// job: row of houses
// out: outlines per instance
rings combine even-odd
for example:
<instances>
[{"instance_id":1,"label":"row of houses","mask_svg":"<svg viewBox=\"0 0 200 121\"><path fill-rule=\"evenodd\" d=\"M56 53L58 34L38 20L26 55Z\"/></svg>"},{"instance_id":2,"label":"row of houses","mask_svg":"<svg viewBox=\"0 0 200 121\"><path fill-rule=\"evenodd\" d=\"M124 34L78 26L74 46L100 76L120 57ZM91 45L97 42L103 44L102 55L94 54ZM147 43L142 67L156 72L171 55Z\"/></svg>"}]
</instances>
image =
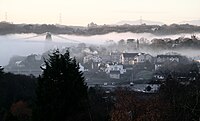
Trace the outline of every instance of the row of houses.
<instances>
[{"instance_id":1,"label":"row of houses","mask_svg":"<svg viewBox=\"0 0 200 121\"><path fill-rule=\"evenodd\" d=\"M96 55L88 55L83 58L83 63L93 62L98 63L118 63L124 65L132 65L140 63L148 62L156 64L155 65L155 69L161 66L163 63L168 62L184 62L182 61L186 60L183 56L176 54L156 55L158 56L154 57L152 55L143 53L120 53L122 54L116 53L111 53L107 58L102 56Z\"/></svg>"},{"instance_id":2,"label":"row of houses","mask_svg":"<svg viewBox=\"0 0 200 121\"><path fill-rule=\"evenodd\" d=\"M83 58L83 63L86 63L91 61L94 62L109 62L120 63L124 65L132 65L138 63L146 62L147 61L151 62L153 61L153 57L149 54L141 53L121 53L123 54L117 53L110 53L110 55L101 56L97 55L88 55Z\"/></svg>"},{"instance_id":3,"label":"row of houses","mask_svg":"<svg viewBox=\"0 0 200 121\"><path fill-rule=\"evenodd\" d=\"M185 59L186 61L185 57L182 56L177 54L157 55L156 57L151 56L153 55L142 53L124 53L118 54L120 53L116 53L114 54L110 54L110 60L105 61L102 57L96 55L92 55L84 57L84 61L82 62L86 63L90 61L94 62L95 63L106 63L105 66L105 70L104 68L105 73L109 75L110 78L116 79L120 79L120 76L127 72L129 70L133 70L133 66L138 64L142 64L146 62L151 63L149 64L154 64L154 71L158 70L161 67L165 64L168 63L184 63Z\"/></svg>"},{"instance_id":4,"label":"row of houses","mask_svg":"<svg viewBox=\"0 0 200 121\"><path fill-rule=\"evenodd\" d=\"M142 65L146 65L143 63L147 62L151 64L154 64L155 68L152 70L158 70L163 64L172 62L179 63L183 62L185 59L180 55L175 54L167 55L158 55L155 57L149 54L143 53L120 53L116 52L114 53L110 53L109 55L101 56L103 55L94 54L90 54L84 57L83 59L83 63L79 66L81 71L88 71L91 69L96 69L96 71L102 71L109 75L110 78L115 79L120 79L122 75L129 71L135 70L134 66L139 64ZM41 71L39 67L43 63L41 56L35 55L31 55L29 56L23 60L18 60L6 67L5 69L9 71L14 71L18 73L22 70L27 69L32 71L26 71L29 73L37 72L34 70L38 71L37 75ZM89 68L85 65L91 65L91 68ZM34 67L38 67L39 68L36 68Z\"/></svg>"}]
</instances>

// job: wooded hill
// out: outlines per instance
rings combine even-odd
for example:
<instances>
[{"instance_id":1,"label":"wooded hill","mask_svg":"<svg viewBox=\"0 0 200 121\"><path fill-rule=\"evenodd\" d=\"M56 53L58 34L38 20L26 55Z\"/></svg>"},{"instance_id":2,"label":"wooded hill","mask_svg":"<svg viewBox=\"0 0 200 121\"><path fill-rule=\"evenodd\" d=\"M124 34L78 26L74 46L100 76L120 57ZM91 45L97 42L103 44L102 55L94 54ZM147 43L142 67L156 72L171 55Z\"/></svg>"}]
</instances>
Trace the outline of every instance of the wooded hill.
<instances>
[{"instance_id":1,"label":"wooded hill","mask_svg":"<svg viewBox=\"0 0 200 121\"><path fill-rule=\"evenodd\" d=\"M83 35L87 36L92 35L97 35L106 34L112 32L122 33L124 32L143 33L151 33L155 35L170 35L184 33L193 33L200 32L200 26L196 26L187 24L183 24L179 25L178 24L164 25L161 26L157 25L148 25L144 24L140 25L130 25L126 24L122 25L96 25L96 24L91 26L90 23L87 27L75 26L56 25L52 24L14 24L6 22L0 22L0 35L11 34L30 33L43 34L41 33L50 32L56 34L66 34Z\"/></svg>"}]
</instances>

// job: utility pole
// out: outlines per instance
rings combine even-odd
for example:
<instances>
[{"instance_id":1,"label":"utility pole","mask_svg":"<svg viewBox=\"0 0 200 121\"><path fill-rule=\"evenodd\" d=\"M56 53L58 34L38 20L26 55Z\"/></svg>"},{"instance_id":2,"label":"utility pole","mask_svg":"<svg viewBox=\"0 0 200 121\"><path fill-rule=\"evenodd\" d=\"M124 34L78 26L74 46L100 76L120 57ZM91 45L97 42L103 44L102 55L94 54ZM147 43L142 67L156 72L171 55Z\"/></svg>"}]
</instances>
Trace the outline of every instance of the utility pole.
<instances>
[{"instance_id":1,"label":"utility pole","mask_svg":"<svg viewBox=\"0 0 200 121\"><path fill-rule=\"evenodd\" d=\"M62 15L63 14L59 13L59 23L61 26L62 22Z\"/></svg>"},{"instance_id":2,"label":"utility pole","mask_svg":"<svg viewBox=\"0 0 200 121\"><path fill-rule=\"evenodd\" d=\"M142 17L141 15L140 17L140 25L142 25L143 24Z\"/></svg>"},{"instance_id":3,"label":"utility pole","mask_svg":"<svg viewBox=\"0 0 200 121\"><path fill-rule=\"evenodd\" d=\"M5 14L5 20L7 23L7 17L8 19L7 13L6 11Z\"/></svg>"}]
</instances>

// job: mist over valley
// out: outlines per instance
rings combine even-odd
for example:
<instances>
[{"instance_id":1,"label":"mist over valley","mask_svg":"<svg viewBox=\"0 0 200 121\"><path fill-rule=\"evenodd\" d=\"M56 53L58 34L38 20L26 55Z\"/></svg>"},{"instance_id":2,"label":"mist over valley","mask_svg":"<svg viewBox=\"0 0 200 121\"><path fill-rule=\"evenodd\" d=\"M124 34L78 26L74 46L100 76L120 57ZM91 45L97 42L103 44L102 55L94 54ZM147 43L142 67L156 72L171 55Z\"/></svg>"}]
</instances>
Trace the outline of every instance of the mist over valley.
<instances>
[{"instance_id":1,"label":"mist over valley","mask_svg":"<svg viewBox=\"0 0 200 121\"><path fill-rule=\"evenodd\" d=\"M200 33L190 34L165 35L159 36L154 35L149 33L133 33L129 32L123 33L116 33L114 32L109 34L101 35L86 36L68 35L64 34L59 36L61 36L70 40L68 40L51 35L53 36L51 41L45 40L45 36L40 36L33 38L29 38L38 35L36 34L21 34L1 35L0 38L0 55L1 57L0 64L4 66L8 64L10 58L17 55L20 56L27 56L31 54L41 54L51 49L60 48L60 49L64 48L75 47L80 43L84 43L88 46L93 45L97 47L100 46L104 47L108 47L110 43L111 44L116 44L121 40L133 39L137 40L138 39L142 39L141 43L145 42L146 43L151 43L151 40L156 39L163 39L168 38L173 39L177 39L181 37L189 38L193 35L196 35L196 37L200 37ZM151 54L155 56L158 54L161 54L169 52L176 52L189 57L198 56L200 51L197 49L188 48L184 48L172 50L160 49L159 51L155 50L154 49L147 46L147 47L140 48L139 52L147 53ZM124 50L124 52L138 52L138 50ZM114 51L118 49L116 48L112 48L114 49L110 51ZM72 41L75 40L77 41Z\"/></svg>"}]
</instances>

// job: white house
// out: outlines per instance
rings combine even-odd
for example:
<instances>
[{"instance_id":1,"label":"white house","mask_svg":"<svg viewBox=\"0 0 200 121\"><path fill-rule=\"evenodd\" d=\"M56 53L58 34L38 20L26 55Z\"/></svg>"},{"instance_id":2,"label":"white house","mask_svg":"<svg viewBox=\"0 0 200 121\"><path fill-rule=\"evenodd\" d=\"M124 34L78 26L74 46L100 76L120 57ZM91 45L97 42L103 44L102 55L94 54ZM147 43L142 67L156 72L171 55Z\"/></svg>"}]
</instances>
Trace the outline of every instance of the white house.
<instances>
[{"instance_id":1,"label":"white house","mask_svg":"<svg viewBox=\"0 0 200 121\"><path fill-rule=\"evenodd\" d=\"M135 56L133 62L132 63L134 64L148 62L146 61L152 62L153 57L149 54L139 53L137 53L139 54Z\"/></svg>"},{"instance_id":2,"label":"white house","mask_svg":"<svg viewBox=\"0 0 200 121\"><path fill-rule=\"evenodd\" d=\"M83 63L86 63L90 61L95 62L101 62L102 60L102 58L98 56L92 55L88 55L83 58Z\"/></svg>"},{"instance_id":3,"label":"white house","mask_svg":"<svg viewBox=\"0 0 200 121\"><path fill-rule=\"evenodd\" d=\"M146 61L152 62L153 58L150 54L140 53L122 53L120 57L120 62L123 64L127 65L131 65L139 63L148 62Z\"/></svg>"},{"instance_id":4,"label":"white house","mask_svg":"<svg viewBox=\"0 0 200 121\"><path fill-rule=\"evenodd\" d=\"M92 54L92 51L88 48L84 48L86 49L82 50L82 52L88 54Z\"/></svg>"},{"instance_id":5,"label":"white house","mask_svg":"<svg viewBox=\"0 0 200 121\"><path fill-rule=\"evenodd\" d=\"M119 74L124 74L126 71L127 70L123 68L123 65L113 64L106 64L106 68L105 71L108 75L111 71L118 71L121 73Z\"/></svg>"},{"instance_id":6,"label":"white house","mask_svg":"<svg viewBox=\"0 0 200 121\"><path fill-rule=\"evenodd\" d=\"M39 61L42 60L42 55L35 55L35 60Z\"/></svg>"},{"instance_id":7,"label":"white house","mask_svg":"<svg viewBox=\"0 0 200 121\"><path fill-rule=\"evenodd\" d=\"M168 61L172 62L172 61L176 62L180 62L180 55L157 55L157 62L161 63L164 62Z\"/></svg>"},{"instance_id":8,"label":"white house","mask_svg":"<svg viewBox=\"0 0 200 121\"><path fill-rule=\"evenodd\" d=\"M183 56L177 55L157 55L155 65L155 70L158 70L164 63L171 62L175 62L179 63L182 57Z\"/></svg>"},{"instance_id":9,"label":"white house","mask_svg":"<svg viewBox=\"0 0 200 121\"><path fill-rule=\"evenodd\" d=\"M79 62L79 71L84 72L85 70L84 66L82 66Z\"/></svg>"},{"instance_id":10,"label":"white house","mask_svg":"<svg viewBox=\"0 0 200 121\"><path fill-rule=\"evenodd\" d=\"M17 67L25 67L25 64L24 66L23 61L16 61L15 64Z\"/></svg>"}]
</instances>

